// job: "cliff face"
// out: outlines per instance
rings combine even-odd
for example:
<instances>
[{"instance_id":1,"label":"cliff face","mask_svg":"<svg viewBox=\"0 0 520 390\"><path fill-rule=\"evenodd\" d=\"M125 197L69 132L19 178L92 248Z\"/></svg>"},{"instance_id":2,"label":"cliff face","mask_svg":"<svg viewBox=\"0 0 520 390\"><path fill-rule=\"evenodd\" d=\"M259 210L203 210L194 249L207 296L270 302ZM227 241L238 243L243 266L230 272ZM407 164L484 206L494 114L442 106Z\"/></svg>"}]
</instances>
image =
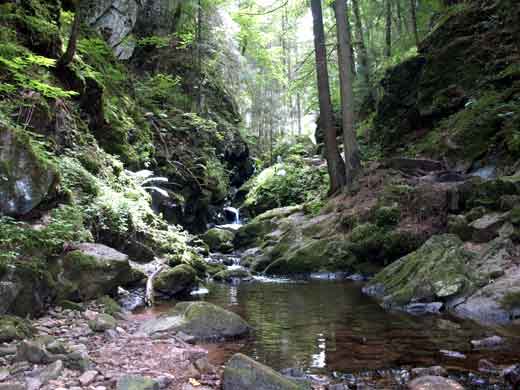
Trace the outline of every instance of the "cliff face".
<instances>
[{"instance_id":1,"label":"cliff face","mask_svg":"<svg viewBox=\"0 0 520 390\"><path fill-rule=\"evenodd\" d=\"M520 97L520 24L520 6L517 2L506 0L494 1L474 0L453 6L420 45L418 56L410 59L388 71L382 82L382 96L378 103L374 135L388 154L417 154L446 159L450 164L463 170L488 164L505 166L520 157L520 134L518 128L520 121L519 101Z\"/></svg>"}]
</instances>

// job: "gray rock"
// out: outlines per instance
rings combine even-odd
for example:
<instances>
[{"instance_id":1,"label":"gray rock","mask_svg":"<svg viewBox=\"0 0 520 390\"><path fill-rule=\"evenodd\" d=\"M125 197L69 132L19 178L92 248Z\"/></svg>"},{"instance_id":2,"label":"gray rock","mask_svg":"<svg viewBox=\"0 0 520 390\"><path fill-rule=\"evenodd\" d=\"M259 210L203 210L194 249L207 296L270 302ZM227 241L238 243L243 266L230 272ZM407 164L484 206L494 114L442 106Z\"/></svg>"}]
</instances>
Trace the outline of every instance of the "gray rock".
<instances>
[{"instance_id":1,"label":"gray rock","mask_svg":"<svg viewBox=\"0 0 520 390\"><path fill-rule=\"evenodd\" d=\"M440 312L444 305L442 302L432 302L430 303L413 303L405 306L405 310L410 313L418 315L423 314L436 314Z\"/></svg>"},{"instance_id":2,"label":"gray rock","mask_svg":"<svg viewBox=\"0 0 520 390\"><path fill-rule=\"evenodd\" d=\"M409 382L407 386L409 390L462 390L465 388L458 383L450 379L445 378L438 376L421 376Z\"/></svg>"},{"instance_id":3,"label":"gray rock","mask_svg":"<svg viewBox=\"0 0 520 390\"><path fill-rule=\"evenodd\" d=\"M448 375L448 374L447 370L440 366L433 366L431 367L422 367L414 368L411 370L411 374L412 378L426 376L439 376L444 377Z\"/></svg>"},{"instance_id":4,"label":"gray rock","mask_svg":"<svg viewBox=\"0 0 520 390\"><path fill-rule=\"evenodd\" d=\"M473 241L478 242L488 242L499 236L499 231L502 226L508 219L509 213L490 213L492 214L487 214L480 218L472 222L469 226L472 230L472 237Z\"/></svg>"},{"instance_id":5,"label":"gray rock","mask_svg":"<svg viewBox=\"0 0 520 390\"><path fill-rule=\"evenodd\" d=\"M501 337L496 335L484 339L478 340L472 340L471 343L473 348L476 349L492 349L504 344L505 340Z\"/></svg>"},{"instance_id":6,"label":"gray rock","mask_svg":"<svg viewBox=\"0 0 520 390\"><path fill-rule=\"evenodd\" d=\"M26 385L19 383L0 383L0 390L27 390L27 389Z\"/></svg>"},{"instance_id":7,"label":"gray rock","mask_svg":"<svg viewBox=\"0 0 520 390\"><path fill-rule=\"evenodd\" d=\"M99 373L95 370L89 370L85 372L78 378L78 380L82 386L88 386L92 383L93 383Z\"/></svg>"},{"instance_id":8,"label":"gray rock","mask_svg":"<svg viewBox=\"0 0 520 390\"><path fill-rule=\"evenodd\" d=\"M145 322L140 328L141 331L151 335L156 333L173 331L178 332L182 332L200 339L205 339L234 337L243 335L251 330L249 326L239 315L212 304L204 302L183 302L176 305L173 311L167 315Z\"/></svg>"},{"instance_id":9,"label":"gray rock","mask_svg":"<svg viewBox=\"0 0 520 390\"><path fill-rule=\"evenodd\" d=\"M515 390L519 388L520 384L520 364L516 364L518 365L513 365L505 369L504 370L502 374L507 383L511 384L511 385Z\"/></svg>"},{"instance_id":10,"label":"gray rock","mask_svg":"<svg viewBox=\"0 0 520 390\"><path fill-rule=\"evenodd\" d=\"M167 268L160 272L155 278L153 284L154 290L166 295L171 296L187 292L195 286L197 282L197 274L193 267L186 264L182 264L172 268Z\"/></svg>"},{"instance_id":11,"label":"gray rock","mask_svg":"<svg viewBox=\"0 0 520 390\"><path fill-rule=\"evenodd\" d=\"M160 388L158 382L150 378L136 375L125 375L118 380L116 386L116 390L159 390Z\"/></svg>"},{"instance_id":12,"label":"gray rock","mask_svg":"<svg viewBox=\"0 0 520 390\"><path fill-rule=\"evenodd\" d=\"M226 365L223 377L223 390L256 390L260 389L279 390L300 390L302 387L283 376L267 366L263 365L244 355L240 354L235 354Z\"/></svg>"},{"instance_id":13,"label":"gray rock","mask_svg":"<svg viewBox=\"0 0 520 390\"><path fill-rule=\"evenodd\" d=\"M89 327L95 332L104 332L108 330L115 329L117 325L117 321L113 317L109 315L104 313L99 313L95 319L88 322Z\"/></svg>"},{"instance_id":14,"label":"gray rock","mask_svg":"<svg viewBox=\"0 0 520 390\"><path fill-rule=\"evenodd\" d=\"M30 341L24 340L17 346L16 361L27 361L34 364L44 364L49 363L53 360L51 355L44 347L40 342L34 341Z\"/></svg>"},{"instance_id":15,"label":"gray rock","mask_svg":"<svg viewBox=\"0 0 520 390\"><path fill-rule=\"evenodd\" d=\"M29 142L15 131L0 126L0 161L7 163L0 164L0 214L11 215L25 215L35 208L45 199L50 196L57 184L57 174L54 166L37 152L33 148Z\"/></svg>"}]
</instances>

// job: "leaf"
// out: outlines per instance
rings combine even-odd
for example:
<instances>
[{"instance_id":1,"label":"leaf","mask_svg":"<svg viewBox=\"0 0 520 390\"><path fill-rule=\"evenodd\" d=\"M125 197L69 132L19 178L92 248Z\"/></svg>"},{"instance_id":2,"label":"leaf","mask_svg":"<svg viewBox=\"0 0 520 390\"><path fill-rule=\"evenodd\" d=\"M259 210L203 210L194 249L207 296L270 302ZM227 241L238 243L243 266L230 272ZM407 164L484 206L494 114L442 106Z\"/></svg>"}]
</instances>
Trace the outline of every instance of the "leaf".
<instances>
[{"instance_id":1,"label":"leaf","mask_svg":"<svg viewBox=\"0 0 520 390\"><path fill-rule=\"evenodd\" d=\"M193 378L189 378L189 382L192 386L196 387L201 386L201 383L195 379Z\"/></svg>"}]
</instances>

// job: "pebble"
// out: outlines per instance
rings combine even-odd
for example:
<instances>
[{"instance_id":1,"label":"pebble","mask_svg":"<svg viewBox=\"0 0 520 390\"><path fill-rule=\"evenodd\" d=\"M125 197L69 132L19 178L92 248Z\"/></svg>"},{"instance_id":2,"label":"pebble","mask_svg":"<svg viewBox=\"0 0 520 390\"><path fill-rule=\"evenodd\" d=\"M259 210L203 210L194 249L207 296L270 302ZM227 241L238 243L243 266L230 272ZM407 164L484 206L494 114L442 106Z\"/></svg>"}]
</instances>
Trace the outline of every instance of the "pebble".
<instances>
[{"instance_id":1,"label":"pebble","mask_svg":"<svg viewBox=\"0 0 520 390\"><path fill-rule=\"evenodd\" d=\"M87 386L93 383L96 378L98 374L98 372L94 370L90 370L85 372L78 378L78 379L81 385L83 386Z\"/></svg>"}]
</instances>

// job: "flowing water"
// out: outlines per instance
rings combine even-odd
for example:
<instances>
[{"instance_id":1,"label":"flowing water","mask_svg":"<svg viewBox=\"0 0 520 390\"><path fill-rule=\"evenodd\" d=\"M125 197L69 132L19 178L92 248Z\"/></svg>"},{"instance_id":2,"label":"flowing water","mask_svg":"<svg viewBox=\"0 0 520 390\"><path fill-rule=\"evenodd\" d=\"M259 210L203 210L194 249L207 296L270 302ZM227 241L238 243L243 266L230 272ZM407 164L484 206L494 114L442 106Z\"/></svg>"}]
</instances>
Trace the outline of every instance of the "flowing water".
<instances>
[{"instance_id":1,"label":"flowing water","mask_svg":"<svg viewBox=\"0 0 520 390\"><path fill-rule=\"evenodd\" d=\"M212 360L217 363L224 363L234 352L242 352L276 369L296 367L313 374L356 373L396 368L441 365L455 371L476 372L479 359L485 358L496 364L511 364L520 360L520 333L513 330L483 328L471 322L440 316L415 317L404 313L384 311L375 301L361 293L361 283L351 281L317 280L296 281L269 279L258 279L251 282L244 282L234 285L210 283L208 287L209 291L202 299L234 311L247 320L256 330L249 339L208 346ZM499 332L506 335L507 344L497 351L475 351L471 349L470 341L493 335ZM449 357L440 350L454 351L464 354L466 358ZM160 306L154 310L160 312L166 308Z\"/></svg>"}]
</instances>

